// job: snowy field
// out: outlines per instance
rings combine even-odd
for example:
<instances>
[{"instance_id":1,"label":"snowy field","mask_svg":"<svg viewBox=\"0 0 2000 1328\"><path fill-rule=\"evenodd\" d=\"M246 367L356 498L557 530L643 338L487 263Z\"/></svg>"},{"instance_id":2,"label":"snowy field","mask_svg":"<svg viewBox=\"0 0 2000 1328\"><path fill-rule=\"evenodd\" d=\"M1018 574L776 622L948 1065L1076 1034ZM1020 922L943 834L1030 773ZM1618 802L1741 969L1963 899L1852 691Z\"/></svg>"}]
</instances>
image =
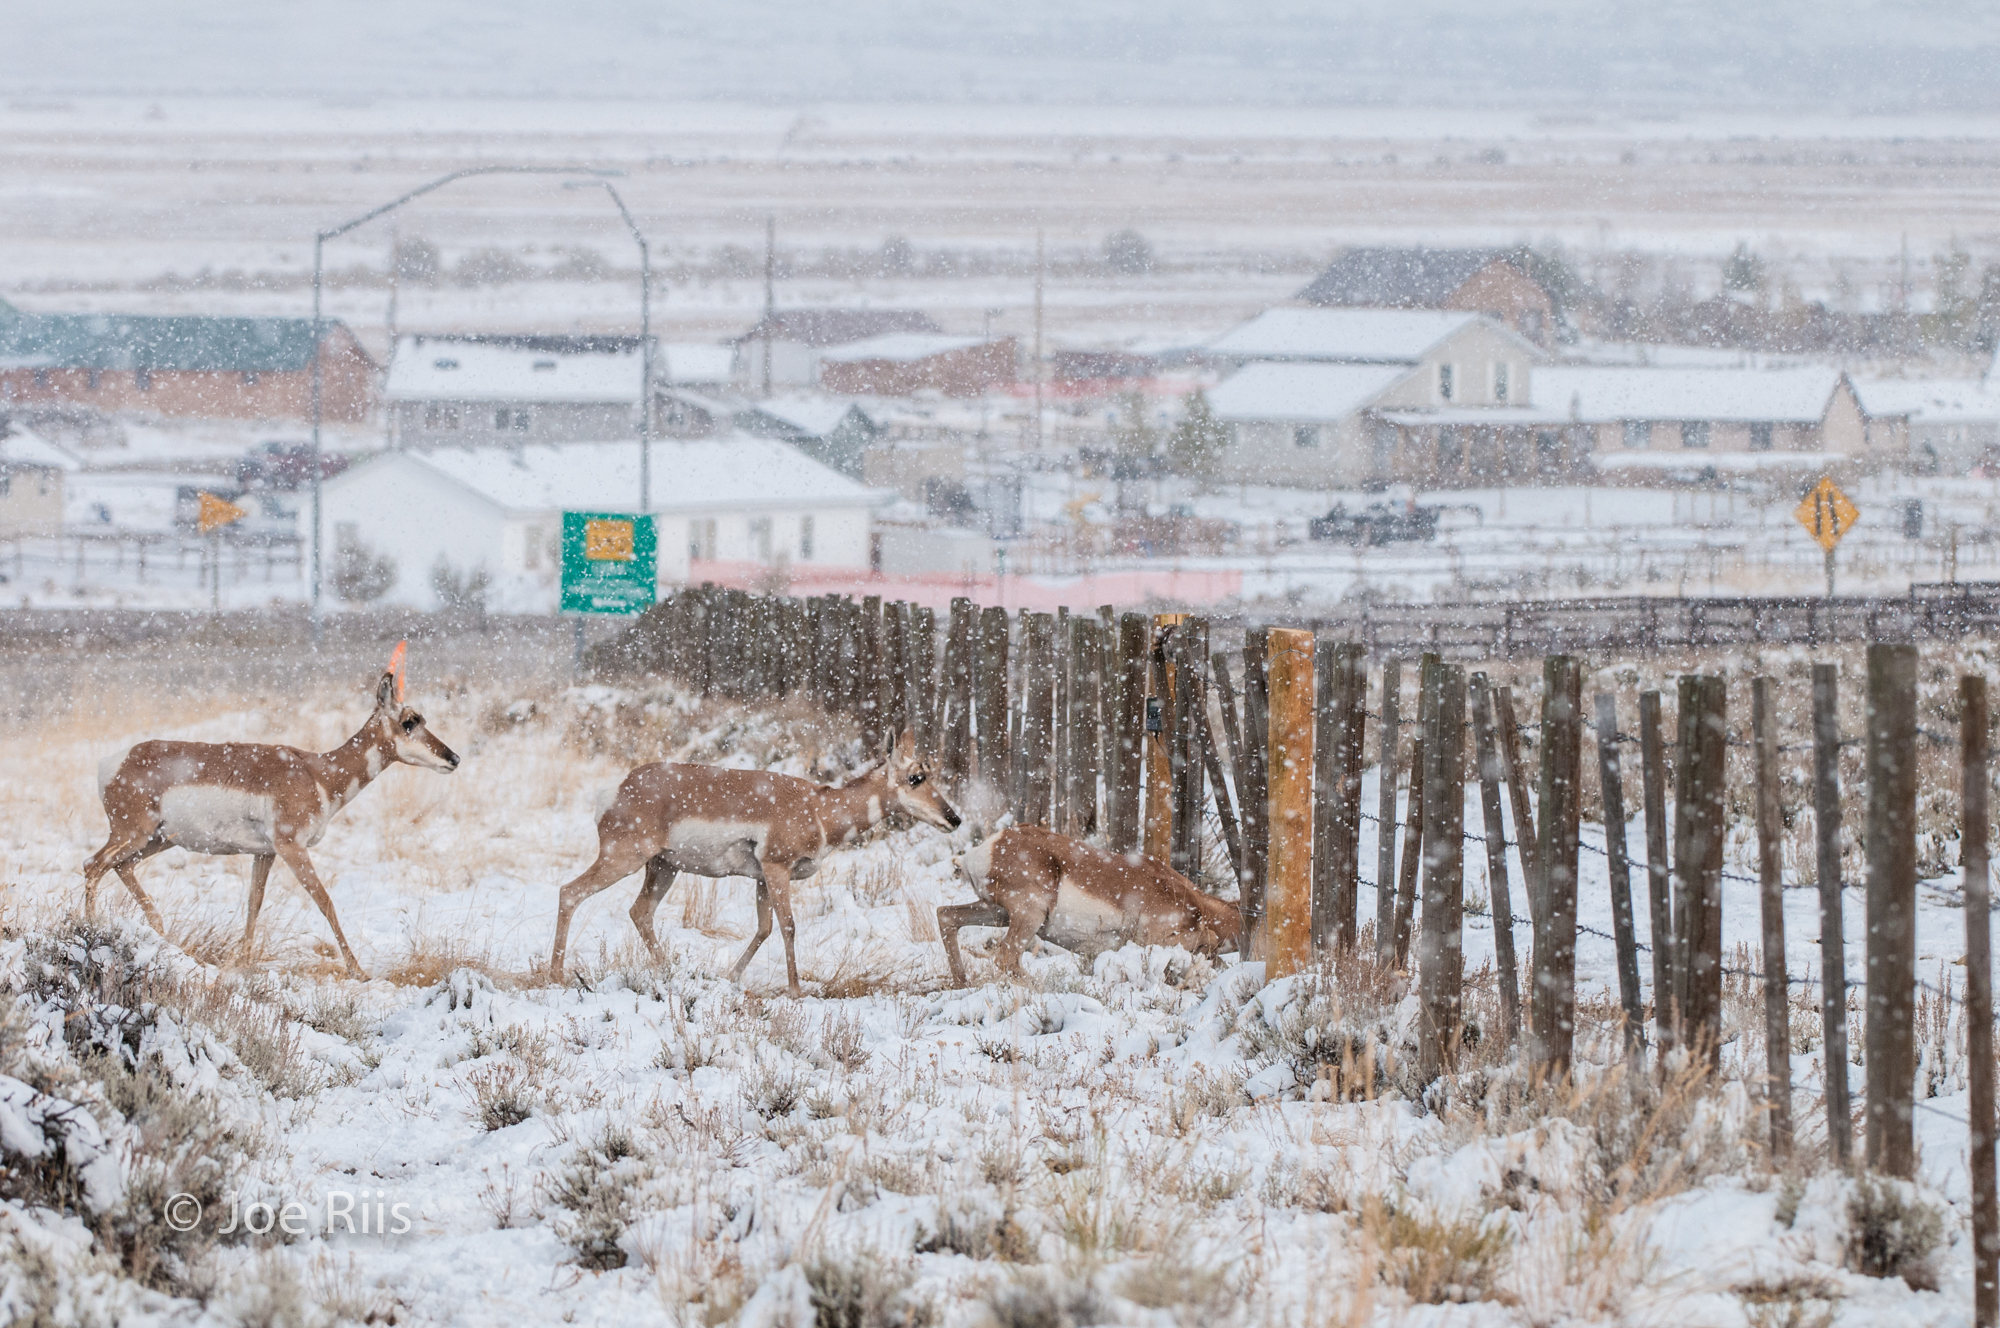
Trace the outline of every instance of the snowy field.
<instances>
[{"instance_id":1,"label":"snowy field","mask_svg":"<svg viewBox=\"0 0 2000 1328\"><path fill-rule=\"evenodd\" d=\"M1863 1187L1827 1169L1817 988L1801 984L1791 1013L1799 1157L1774 1168L1745 1075L1764 1058L1755 983L1729 977L1721 1078L1674 1069L1659 1088L1621 1075L1602 825L1584 827L1578 1087L1560 1092L1526 1086L1500 1051L1484 853L1467 852L1469 1019L1479 1032L1463 1073L1424 1093L1409 1071L1415 1016L1402 976L1360 966L1264 986L1259 966L1128 948L1088 963L1044 947L1023 984L999 983L973 930L970 989L948 991L933 909L971 897L951 859L990 826L883 828L799 887L803 1000L786 999L775 939L736 987L722 977L753 925L749 881L680 882L660 913L668 960L647 961L624 914L633 884L602 893L579 920L567 982L545 979L557 887L590 860L596 807L633 762L667 756L833 778L863 756L847 729L792 707L756 714L697 705L658 688L566 687L529 668L471 670L433 651L412 656L413 701L466 760L456 775L393 768L337 821L313 854L371 982L342 979L319 915L279 869L250 963L232 966L248 864L166 852L140 869L170 931L160 945L114 880L106 883L108 930L79 932L80 863L104 838L93 782L99 759L144 736L337 744L366 714L365 687L146 685L145 666L78 664L0 726L0 981L12 1002L0 1046L0 1145L19 1152L23 1122L50 1111L19 1079L80 1106L48 1131L72 1141L71 1217L0 1205L0 1300L13 1320L43 1323L632 1323L1050 1328L1087 1324L1970 1324L1963 1023L1944 990L1963 991L1951 751L1925 748L1920 820L1919 1188L1908 1193ZM1754 968L1757 918L1748 820L1731 831L1724 921L1732 968ZM1382 1071L1355 1102L1311 1088L1335 1039L1376 1048ZM1773 672L1802 711L1806 654L1714 657L1747 716L1747 675ZM1624 707L1696 661L1592 661ZM1924 725L1949 734L1952 676L1991 658L1926 653ZM1817 892L1786 895L1789 971L1817 974ZM1851 1244L1885 1224L1912 1236L1903 1276L1865 1276ZM1812 831L1798 770L1788 777L1788 883L1810 884ZM1847 891L1849 978L1862 975L1862 890ZM1536 674L1500 667L1529 718ZM372 1205L367 1235L325 1217ZM1861 1047L1860 991L1850 993L1850 1046ZM58 1185L50 1165L0 1182ZM296 1233L245 1237L285 1213Z\"/></svg>"}]
</instances>

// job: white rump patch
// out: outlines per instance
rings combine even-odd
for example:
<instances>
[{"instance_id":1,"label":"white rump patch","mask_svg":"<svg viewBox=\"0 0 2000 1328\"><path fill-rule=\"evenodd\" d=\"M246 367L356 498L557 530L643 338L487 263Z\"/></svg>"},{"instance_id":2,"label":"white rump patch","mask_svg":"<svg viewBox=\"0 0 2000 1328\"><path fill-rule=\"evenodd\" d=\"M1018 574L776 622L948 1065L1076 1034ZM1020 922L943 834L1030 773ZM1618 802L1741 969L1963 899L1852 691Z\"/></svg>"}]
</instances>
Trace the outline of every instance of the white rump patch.
<instances>
[{"instance_id":1,"label":"white rump patch","mask_svg":"<svg viewBox=\"0 0 2000 1328\"><path fill-rule=\"evenodd\" d=\"M981 897L990 900L991 896L988 889L990 880L993 839L990 838L963 854L958 860L960 868Z\"/></svg>"},{"instance_id":2,"label":"white rump patch","mask_svg":"<svg viewBox=\"0 0 2000 1328\"><path fill-rule=\"evenodd\" d=\"M675 821L670 830L666 847L678 869L708 876L761 875L758 859L769 836L769 823L688 817Z\"/></svg>"},{"instance_id":3,"label":"white rump patch","mask_svg":"<svg viewBox=\"0 0 2000 1328\"><path fill-rule=\"evenodd\" d=\"M101 797L132 751L130 746L104 758L98 766L97 785Z\"/></svg>"},{"instance_id":4,"label":"white rump patch","mask_svg":"<svg viewBox=\"0 0 2000 1328\"><path fill-rule=\"evenodd\" d=\"M216 854L269 854L274 852L275 801L270 795L213 785L181 785L167 789L161 798L162 834L171 844L197 852Z\"/></svg>"},{"instance_id":5,"label":"white rump patch","mask_svg":"<svg viewBox=\"0 0 2000 1328\"><path fill-rule=\"evenodd\" d=\"M1066 948L1107 944L1116 937L1124 920L1122 912L1116 905L1093 896L1064 877L1058 883L1056 900L1043 930L1053 942Z\"/></svg>"}]
</instances>

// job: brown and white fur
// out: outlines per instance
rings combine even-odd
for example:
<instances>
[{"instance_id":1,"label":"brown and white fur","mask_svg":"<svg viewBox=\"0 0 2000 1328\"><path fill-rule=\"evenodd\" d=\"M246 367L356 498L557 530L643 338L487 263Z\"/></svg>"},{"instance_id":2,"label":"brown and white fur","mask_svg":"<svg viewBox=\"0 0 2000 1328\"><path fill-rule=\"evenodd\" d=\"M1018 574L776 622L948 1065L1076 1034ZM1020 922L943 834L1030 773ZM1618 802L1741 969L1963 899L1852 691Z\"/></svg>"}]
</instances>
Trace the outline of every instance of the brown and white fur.
<instances>
[{"instance_id":1,"label":"brown and white fur","mask_svg":"<svg viewBox=\"0 0 2000 1328\"><path fill-rule=\"evenodd\" d=\"M111 826L108 841L83 867L86 917L94 917L98 882L105 872L114 870L138 902L152 928L164 934L162 918L135 876L135 864L172 846L214 855L250 854L253 858L247 916L239 954L249 955L271 865L281 858L327 919L350 975L365 978L341 929L330 896L313 869L307 850L319 841L332 818L391 764L402 763L449 773L461 759L427 729L423 715L401 704L401 646L378 685L374 710L356 734L334 751L317 753L280 745L152 740L140 743L100 764L100 796Z\"/></svg>"},{"instance_id":2,"label":"brown and white fur","mask_svg":"<svg viewBox=\"0 0 2000 1328\"><path fill-rule=\"evenodd\" d=\"M848 784L833 788L783 774L653 762L630 771L598 823L599 850L596 862L562 889L549 974L558 981L563 976L567 935L574 912L583 901L644 866L644 882L629 914L643 941L657 959L662 952L653 928L654 913L680 871L708 877L747 876L757 881L758 930L730 973L736 982L769 935L774 911L782 934L791 995L799 995L790 882L811 875L829 851L854 840L896 808L947 831L960 825L960 817L938 788L906 733L885 762Z\"/></svg>"},{"instance_id":3,"label":"brown and white fur","mask_svg":"<svg viewBox=\"0 0 2000 1328\"><path fill-rule=\"evenodd\" d=\"M997 951L997 964L1002 973L1020 977L1022 953L1036 937L1088 957L1133 941L1145 945L1179 945L1197 953L1213 954L1238 947L1241 927L1238 905L1203 893L1169 867L1143 855L1113 853L1040 827L1008 828L960 857L958 866L980 896L980 902L938 908L939 927L954 985L967 982L956 934L964 926L1007 927Z\"/></svg>"}]
</instances>

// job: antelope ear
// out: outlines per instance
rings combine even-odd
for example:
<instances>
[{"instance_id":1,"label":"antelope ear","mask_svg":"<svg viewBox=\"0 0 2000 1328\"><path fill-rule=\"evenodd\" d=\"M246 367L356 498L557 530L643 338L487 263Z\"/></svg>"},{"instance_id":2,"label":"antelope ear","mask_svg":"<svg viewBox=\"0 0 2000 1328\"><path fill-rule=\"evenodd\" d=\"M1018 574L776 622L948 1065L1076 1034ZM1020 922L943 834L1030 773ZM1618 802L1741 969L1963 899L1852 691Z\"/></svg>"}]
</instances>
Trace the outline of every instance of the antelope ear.
<instances>
[{"instance_id":1,"label":"antelope ear","mask_svg":"<svg viewBox=\"0 0 2000 1328\"><path fill-rule=\"evenodd\" d=\"M404 662L407 645L407 639L399 642L392 655L386 672L394 679L394 701L400 705L405 697L405 685Z\"/></svg>"},{"instance_id":2,"label":"antelope ear","mask_svg":"<svg viewBox=\"0 0 2000 1328\"><path fill-rule=\"evenodd\" d=\"M379 680L376 695L376 708L386 710L394 704L396 695L397 685L396 675L385 671Z\"/></svg>"},{"instance_id":3,"label":"antelope ear","mask_svg":"<svg viewBox=\"0 0 2000 1328\"><path fill-rule=\"evenodd\" d=\"M893 749L893 756L900 763L906 764L915 760L914 738L911 730L905 728Z\"/></svg>"}]
</instances>

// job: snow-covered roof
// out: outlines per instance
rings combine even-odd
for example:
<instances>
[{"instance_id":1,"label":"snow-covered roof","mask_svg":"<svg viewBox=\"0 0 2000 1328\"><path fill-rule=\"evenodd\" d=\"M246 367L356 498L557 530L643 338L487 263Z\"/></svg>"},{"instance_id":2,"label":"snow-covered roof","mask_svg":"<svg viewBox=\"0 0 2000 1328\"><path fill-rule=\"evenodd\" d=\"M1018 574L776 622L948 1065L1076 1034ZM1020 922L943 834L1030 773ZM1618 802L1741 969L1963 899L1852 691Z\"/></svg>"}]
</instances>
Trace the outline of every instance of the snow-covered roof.
<instances>
[{"instance_id":1,"label":"snow-covered roof","mask_svg":"<svg viewBox=\"0 0 2000 1328\"><path fill-rule=\"evenodd\" d=\"M709 343L672 343L662 343L656 351L655 384L706 383L728 382L733 374L734 350L731 346Z\"/></svg>"},{"instance_id":2,"label":"snow-covered roof","mask_svg":"<svg viewBox=\"0 0 2000 1328\"><path fill-rule=\"evenodd\" d=\"M775 440L739 433L716 438L655 443L652 447L652 503L654 512L673 513L802 507L819 509L875 507L888 497L809 458L797 448ZM639 488L639 446L630 442L446 448L385 454L429 469L511 513L630 508ZM366 483L374 462L354 467L328 484Z\"/></svg>"},{"instance_id":3,"label":"snow-covered roof","mask_svg":"<svg viewBox=\"0 0 2000 1328\"><path fill-rule=\"evenodd\" d=\"M1981 422L2000 420L2000 390L1989 391L1985 382L1976 380L1858 379L1852 381L1865 414L1876 418L1902 416L1934 423Z\"/></svg>"},{"instance_id":4,"label":"snow-covered roof","mask_svg":"<svg viewBox=\"0 0 2000 1328\"><path fill-rule=\"evenodd\" d=\"M384 395L391 400L413 400L638 403L642 376L642 356L636 347L607 352L566 353L498 343L438 340L419 336L399 337L388 371Z\"/></svg>"},{"instance_id":5,"label":"snow-covered roof","mask_svg":"<svg viewBox=\"0 0 2000 1328\"><path fill-rule=\"evenodd\" d=\"M56 470L74 472L84 469L81 460L72 453L20 425L0 421L0 465Z\"/></svg>"},{"instance_id":6,"label":"snow-covered roof","mask_svg":"<svg viewBox=\"0 0 2000 1328\"><path fill-rule=\"evenodd\" d=\"M768 398L754 403L746 409L776 420L812 437L822 437L841 425L858 407L854 402L842 398L812 395L794 395Z\"/></svg>"},{"instance_id":7,"label":"snow-covered roof","mask_svg":"<svg viewBox=\"0 0 2000 1328\"><path fill-rule=\"evenodd\" d=\"M1600 451L1591 455L1591 464L1599 470L1619 470L1672 472L1710 470L1738 472L1803 470L1822 472L1850 462L1854 459L1844 453L1828 451L1728 451L1714 452L1698 449Z\"/></svg>"},{"instance_id":8,"label":"snow-covered roof","mask_svg":"<svg viewBox=\"0 0 2000 1328\"><path fill-rule=\"evenodd\" d=\"M1227 421L1269 421L1326 422L1342 419L1365 407L1410 371L1401 365L1253 363L1208 391L1207 400L1217 418Z\"/></svg>"},{"instance_id":9,"label":"snow-covered roof","mask_svg":"<svg viewBox=\"0 0 2000 1328\"><path fill-rule=\"evenodd\" d=\"M1465 312L1364 308L1278 308L1265 311L1209 343L1207 350L1217 356L1251 359L1330 361L1361 363L1415 363L1440 342L1479 320L1479 315Z\"/></svg>"},{"instance_id":10,"label":"snow-covered roof","mask_svg":"<svg viewBox=\"0 0 2000 1328\"><path fill-rule=\"evenodd\" d=\"M904 332L878 335L823 351L820 357L823 362L850 362L873 361L912 362L938 355L972 348L985 344L980 338Z\"/></svg>"},{"instance_id":11,"label":"snow-covered roof","mask_svg":"<svg viewBox=\"0 0 2000 1328\"><path fill-rule=\"evenodd\" d=\"M1535 407L1588 423L1609 423L1627 420L1769 422L1811 423L1821 421L1841 376L1832 368L1801 368L1761 370L1582 367L1545 367L1536 369L1530 386Z\"/></svg>"}]
</instances>

